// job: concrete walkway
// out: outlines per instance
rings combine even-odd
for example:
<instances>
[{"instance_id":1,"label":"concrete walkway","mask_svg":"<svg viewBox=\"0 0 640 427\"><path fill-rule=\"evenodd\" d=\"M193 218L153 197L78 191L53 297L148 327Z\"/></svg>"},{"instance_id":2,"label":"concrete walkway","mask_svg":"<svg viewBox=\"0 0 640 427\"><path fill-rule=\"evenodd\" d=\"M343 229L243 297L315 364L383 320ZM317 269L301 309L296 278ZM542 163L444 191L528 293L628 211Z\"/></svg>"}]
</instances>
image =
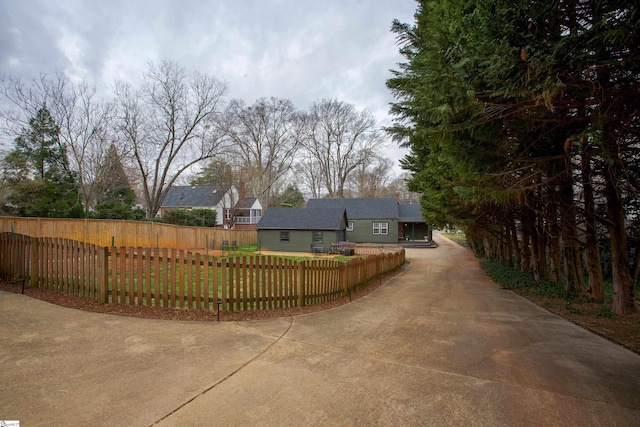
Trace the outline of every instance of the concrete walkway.
<instances>
[{"instance_id":1,"label":"concrete walkway","mask_svg":"<svg viewBox=\"0 0 640 427\"><path fill-rule=\"evenodd\" d=\"M545 311L513 293L500 289L486 277L470 254L445 238L438 238L439 249L409 249L410 268L368 296L332 310L297 317L254 322L224 323L197 323L144 320L73 311L15 294L0 293L0 419L20 420L23 426L151 426L209 426L410 425L547 426L640 425L640 356L592 334Z\"/></svg>"}]
</instances>

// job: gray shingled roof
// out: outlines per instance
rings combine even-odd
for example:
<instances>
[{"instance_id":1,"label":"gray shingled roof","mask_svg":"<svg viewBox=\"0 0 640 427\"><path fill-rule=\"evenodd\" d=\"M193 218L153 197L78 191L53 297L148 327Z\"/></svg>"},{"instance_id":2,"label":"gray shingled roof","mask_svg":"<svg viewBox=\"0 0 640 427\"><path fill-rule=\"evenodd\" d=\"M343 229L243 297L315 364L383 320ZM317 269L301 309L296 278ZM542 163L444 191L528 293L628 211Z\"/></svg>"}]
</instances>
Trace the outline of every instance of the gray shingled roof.
<instances>
[{"instance_id":1,"label":"gray shingled roof","mask_svg":"<svg viewBox=\"0 0 640 427\"><path fill-rule=\"evenodd\" d=\"M372 219L391 219L399 217L397 198L328 198L326 199L310 199L307 203L307 208L336 208L338 207L346 209L349 220Z\"/></svg>"},{"instance_id":2,"label":"gray shingled roof","mask_svg":"<svg viewBox=\"0 0 640 427\"><path fill-rule=\"evenodd\" d=\"M212 207L218 204L218 203L227 191L228 190L223 188L219 189L213 186L203 186L172 186L162 204L162 207Z\"/></svg>"},{"instance_id":3,"label":"gray shingled roof","mask_svg":"<svg viewBox=\"0 0 640 427\"><path fill-rule=\"evenodd\" d=\"M345 212L345 208L324 208L314 209L292 208L270 208L262 217L255 227L259 230L261 229L306 230L340 230Z\"/></svg>"},{"instance_id":4,"label":"gray shingled roof","mask_svg":"<svg viewBox=\"0 0 640 427\"><path fill-rule=\"evenodd\" d=\"M250 209L253 205L257 199L258 198L252 197L250 198L245 198L241 200L236 204L235 208L238 209Z\"/></svg>"},{"instance_id":5,"label":"gray shingled roof","mask_svg":"<svg viewBox=\"0 0 640 427\"><path fill-rule=\"evenodd\" d=\"M399 222L405 222L422 223L426 222L423 218L421 212L421 207L419 203L401 203L398 205L399 213Z\"/></svg>"}]
</instances>

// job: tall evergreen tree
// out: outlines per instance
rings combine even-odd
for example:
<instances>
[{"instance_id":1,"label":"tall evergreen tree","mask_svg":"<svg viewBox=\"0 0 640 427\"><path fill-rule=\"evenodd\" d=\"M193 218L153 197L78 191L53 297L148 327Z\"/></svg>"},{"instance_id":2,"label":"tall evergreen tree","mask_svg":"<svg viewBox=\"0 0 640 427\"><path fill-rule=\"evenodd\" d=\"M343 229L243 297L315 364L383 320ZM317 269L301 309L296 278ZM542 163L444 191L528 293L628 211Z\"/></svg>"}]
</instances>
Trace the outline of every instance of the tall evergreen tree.
<instances>
[{"instance_id":1,"label":"tall evergreen tree","mask_svg":"<svg viewBox=\"0 0 640 427\"><path fill-rule=\"evenodd\" d=\"M640 78L639 48L640 16L637 5L617 0L592 1L488 1L446 0L420 2L414 26L397 22L393 25L406 60L387 84L398 100L391 109L398 118L389 132L411 151L402 164L413 173L409 188L422 192L425 214L439 223L465 224L470 236L480 239L484 254L500 254L507 262L515 254L527 270L535 261L537 274L544 272L544 257L549 256L557 283L562 281L570 292L584 291L582 258L584 250L588 258L590 289L599 288L597 235L605 227L611 246L614 289L613 309L618 313L633 313L633 280L627 238L632 194L638 194L638 114ZM525 242L535 242L534 251L524 250ZM565 268L560 280L560 266ZM581 237L587 229L588 239Z\"/></svg>"},{"instance_id":2,"label":"tall evergreen tree","mask_svg":"<svg viewBox=\"0 0 640 427\"><path fill-rule=\"evenodd\" d=\"M105 158L105 163L99 169L94 187L94 192L96 195L96 201L93 217L103 219L121 219L138 220L144 218L145 213L143 209L135 207L136 199L135 193L131 186L120 157L114 144L112 144L109 148Z\"/></svg>"},{"instance_id":3,"label":"tall evergreen tree","mask_svg":"<svg viewBox=\"0 0 640 427\"><path fill-rule=\"evenodd\" d=\"M60 143L59 138L60 129L46 107L39 109L34 117L30 118L29 123L29 128L23 130L23 133L16 138L15 143L14 156L24 159L26 166L31 173L32 177L38 179L44 179L47 172L63 172L67 167L66 151Z\"/></svg>"},{"instance_id":4,"label":"tall evergreen tree","mask_svg":"<svg viewBox=\"0 0 640 427\"><path fill-rule=\"evenodd\" d=\"M122 164L121 158L117 151L116 147L112 144L109 148L105 160L105 162L99 170L95 184L96 202L99 204L106 202L113 201L120 202L128 206L132 206L136 201L135 193L131 187L129 180Z\"/></svg>"},{"instance_id":5,"label":"tall evergreen tree","mask_svg":"<svg viewBox=\"0 0 640 427\"><path fill-rule=\"evenodd\" d=\"M79 196L77 176L69 170L65 148L58 142L59 128L47 109L43 107L29 121L29 128L23 130L22 134L15 139L15 149L6 156L5 162L10 170L18 170L22 168L22 172L14 174L11 178L11 189L8 198L9 204L5 206L4 211L22 216L39 217L84 217L84 209Z\"/></svg>"},{"instance_id":6,"label":"tall evergreen tree","mask_svg":"<svg viewBox=\"0 0 640 427\"><path fill-rule=\"evenodd\" d=\"M278 202L277 206L281 207L292 208L300 208L304 207L305 203L304 197L298 186L294 184L290 184L283 192L280 196Z\"/></svg>"},{"instance_id":7,"label":"tall evergreen tree","mask_svg":"<svg viewBox=\"0 0 640 427\"><path fill-rule=\"evenodd\" d=\"M212 160L203 167L196 175L194 179L190 180L190 185L210 185L219 188L226 188L235 183L235 174L232 165L223 160Z\"/></svg>"}]
</instances>

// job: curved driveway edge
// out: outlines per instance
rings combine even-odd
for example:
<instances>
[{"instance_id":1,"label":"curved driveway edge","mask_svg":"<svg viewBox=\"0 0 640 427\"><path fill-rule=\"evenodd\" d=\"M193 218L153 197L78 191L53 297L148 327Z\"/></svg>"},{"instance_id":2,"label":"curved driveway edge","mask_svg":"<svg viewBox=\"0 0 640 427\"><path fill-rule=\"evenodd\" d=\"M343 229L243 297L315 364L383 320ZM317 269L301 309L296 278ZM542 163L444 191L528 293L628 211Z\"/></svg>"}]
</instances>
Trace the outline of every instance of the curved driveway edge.
<instances>
[{"instance_id":1,"label":"curved driveway edge","mask_svg":"<svg viewBox=\"0 0 640 427\"><path fill-rule=\"evenodd\" d=\"M547 312L514 293L502 290L485 275L471 253L439 236L439 249L407 249L410 268L366 297L328 311L294 317L252 322L197 323L144 320L73 311L13 294L0 293L0 419L20 419L26 425L233 426L254 425L492 425L640 425L640 356Z\"/></svg>"},{"instance_id":2,"label":"curved driveway edge","mask_svg":"<svg viewBox=\"0 0 640 427\"><path fill-rule=\"evenodd\" d=\"M84 312L68 309L16 294L0 292L0 420L20 420L23 426L145 426L153 424L201 393L229 377L276 342L290 328L291 318L274 319L259 322L221 323L188 322L141 319Z\"/></svg>"}]
</instances>

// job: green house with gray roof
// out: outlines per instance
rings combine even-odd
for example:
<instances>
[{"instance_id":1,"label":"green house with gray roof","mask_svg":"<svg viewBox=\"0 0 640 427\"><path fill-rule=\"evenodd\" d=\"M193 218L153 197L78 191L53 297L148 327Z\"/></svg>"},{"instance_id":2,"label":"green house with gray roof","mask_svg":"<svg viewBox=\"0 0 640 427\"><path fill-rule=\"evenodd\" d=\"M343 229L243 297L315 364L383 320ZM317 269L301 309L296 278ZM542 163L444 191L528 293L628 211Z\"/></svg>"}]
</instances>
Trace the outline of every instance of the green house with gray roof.
<instances>
[{"instance_id":1,"label":"green house with gray roof","mask_svg":"<svg viewBox=\"0 0 640 427\"><path fill-rule=\"evenodd\" d=\"M259 248L261 250L292 252L329 252L333 244L346 240L347 215L344 207L312 208L269 208L256 225Z\"/></svg>"},{"instance_id":2,"label":"green house with gray roof","mask_svg":"<svg viewBox=\"0 0 640 427\"><path fill-rule=\"evenodd\" d=\"M420 204L415 202L402 202L398 204L399 214L399 240L424 240L427 235L430 241L432 240L432 231L422 216Z\"/></svg>"},{"instance_id":3,"label":"green house with gray roof","mask_svg":"<svg viewBox=\"0 0 640 427\"><path fill-rule=\"evenodd\" d=\"M366 243L397 244L399 240L398 229L399 216L397 199L393 197L387 198L341 198L311 199L307 202L306 209L335 208L342 208L346 210L348 219L346 240L355 243Z\"/></svg>"},{"instance_id":4,"label":"green house with gray roof","mask_svg":"<svg viewBox=\"0 0 640 427\"><path fill-rule=\"evenodd\" d=\"M355 243L367 243L396 244L400 241L407 240L423 240L425 236L429 234L429 228L421 214L419 203L400 202L399 197L386 197L384 198L334 198L310 199L306 204L306 209L335 208L345 208L348 219L346 234L346 240Z\"/></svg>"}]
</instances>

